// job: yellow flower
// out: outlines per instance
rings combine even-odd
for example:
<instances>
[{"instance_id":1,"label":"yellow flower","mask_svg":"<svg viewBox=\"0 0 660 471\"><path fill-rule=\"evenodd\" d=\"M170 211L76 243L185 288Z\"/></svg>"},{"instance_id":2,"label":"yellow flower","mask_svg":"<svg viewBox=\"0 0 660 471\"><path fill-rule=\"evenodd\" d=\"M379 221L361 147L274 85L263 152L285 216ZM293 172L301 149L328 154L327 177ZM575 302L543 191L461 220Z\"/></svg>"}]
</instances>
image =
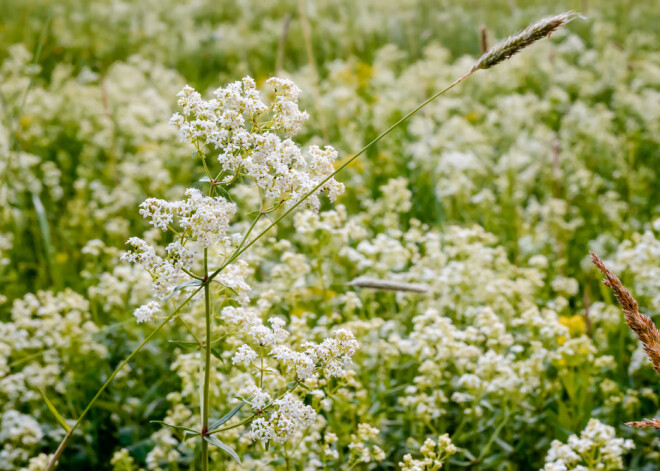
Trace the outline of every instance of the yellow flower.
<instances>
[{"instance_id":1,"label":"yellow flower","mask_svg":"<svg viewBox=\"0 0 660 471\"><path fill-rule=\"evenodd\" d=\"M579 315L575 315L571 316L561 316L559 319L559 323L567 327L569 331L571 337L578 337L586 332L586 324L583 316Z\"/></svg>"}]
</instances>

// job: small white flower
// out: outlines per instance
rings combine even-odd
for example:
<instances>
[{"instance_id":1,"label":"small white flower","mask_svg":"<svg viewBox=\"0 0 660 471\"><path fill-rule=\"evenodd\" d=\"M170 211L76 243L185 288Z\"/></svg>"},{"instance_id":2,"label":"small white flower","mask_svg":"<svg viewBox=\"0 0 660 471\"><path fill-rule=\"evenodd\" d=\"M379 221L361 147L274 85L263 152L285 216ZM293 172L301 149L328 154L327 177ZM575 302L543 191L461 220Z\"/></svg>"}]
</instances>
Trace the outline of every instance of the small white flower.
<instances>
[{"instance_id":1,"label":"small white flower","mask_svg":"<svg viewBox=\"0 0 660 471\"><path fill-rule=\"evenodd\" d=\"M250 334L253 338L260 346L275 345L283 342L288 338L289 334L283 327L285 323L281 318L271 317L268 322L272 325L272 329L267 327L262 324L253 326L250 330Z\"/></svg>"},{"instance_id":2,"label":"small white flower","mask_svg":"<svg viewBox=\"0 0 660 471\"><path fill-rule=\"evenodd\" d=\"M271 396L260 388L254 385L248 386L248 395L250 398L250 403L255 410L260 410L270 403L272 399Z\"/></svg>"},{"instance_id":3,"label":"small white flower","mask_svg":"<svg viewBox=\"0 0 660 471\"><path fill-rule=\"evenodd\" d=\"M137 318L137 323L141 323L146 322L153 320L156 316L161 310L160 305L155 301L150 301L150 302L137 308L133 314Z\"/></svg>"},{"instance_id":4,"label":"small white flower","mask_svg":"<svg viewBox=\"0 0 660 471\"><path fill-rule=\"evenodd\" d=\"M258 357L257 353L251 348L247 344L243 344L232 357L232 364L241 364L247 367Z\"/></svg>"}]
</instances>

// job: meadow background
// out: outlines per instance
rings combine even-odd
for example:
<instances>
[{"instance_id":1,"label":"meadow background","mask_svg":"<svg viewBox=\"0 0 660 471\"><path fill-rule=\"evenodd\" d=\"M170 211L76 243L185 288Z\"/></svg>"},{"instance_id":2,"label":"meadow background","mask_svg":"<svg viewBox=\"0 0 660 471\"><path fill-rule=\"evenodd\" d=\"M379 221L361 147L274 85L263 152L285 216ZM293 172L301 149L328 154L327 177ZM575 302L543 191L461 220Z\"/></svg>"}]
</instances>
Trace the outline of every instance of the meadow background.
<instances>
[{"instance_id":1,"label":"meadow background","mask_svg":"<svg viewBox=\"0 0 660 471\"><path fill-rule=\"evenodd\" d=\"M168 120L176 109L176 93L187 83L204 94L248 74L260 85L273 74L289 77L303 90L302 105L311 115L297 140L303 144L331 144L345 159L417 104L464 73L481 53L481 29L485 27L490 45L542 17L570 9L585 15L550 38L493 70L479 72L391 134L337 177L348 189L333 207L326 203L319 215L302 210L249 252L253 303L290 321L295 339L319 339L335 327L351 328L360 342L348 384L322 406L322 418L291 451L285 464L292 469L396 469L407 452L418 458L424 440L448 433L457 449L445 469L520 470L544 468L553 439L565 442L595 418L635 444L633 449L604 451L606 444L582 463L588 469L658 470L660 443L657 431L630 429L623 422L657 415L660 383L588 258L590 249L605 259L640 302L642 312L652 317L660 311L660 29L660 4L651 0L513 1L378 0L242 1L0 0L0 470L28 469L30 458L54 451L63 433L36 388L40 387L66 419L77 417L108 375L150 331L150 325L137 324L131 312L149 298L150 280L142 271L119 260L128 238L149 230L137 207L146 197L176 198L199 176L190 145L182 143ZM195 447L149 420L187 421L196 413L199 352L175 341L191 340L180 324L172 323L144 349L103 395L60 460L60 469L194 469ZM240 380L228 361L238 344L227 338L221 345L212 398L225 404ZM252 446L237 430L234 440L245 469L285 469L276 451ZM429 294L376 291L346 286L358 275L428 285ZM241 469L228 455L213 455L218 469ZM366 441L354 435L360 422L380 430ZM187 317L194 330L203 324L194 308ZM368 462L356 458L355 449L367 449Z\"/></svg>"}]
</instances>

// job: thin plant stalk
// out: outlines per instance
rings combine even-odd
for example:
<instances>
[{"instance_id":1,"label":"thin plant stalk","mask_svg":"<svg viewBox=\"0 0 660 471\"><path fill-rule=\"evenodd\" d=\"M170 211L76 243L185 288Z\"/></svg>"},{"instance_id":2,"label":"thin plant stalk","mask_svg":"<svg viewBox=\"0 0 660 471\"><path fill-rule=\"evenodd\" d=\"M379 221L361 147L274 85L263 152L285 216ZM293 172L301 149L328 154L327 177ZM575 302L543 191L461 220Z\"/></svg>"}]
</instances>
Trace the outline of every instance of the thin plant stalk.
<instances>
[{"instance_id":1,"label":"thin plant stalk","mask_svg":"<svg viewBox=\"0 0 660 471\"><path fill-rule=\"evenodd\" d=\"M284 58L284 52L291 20L291 14L287 13L284 18L283 27L278 44L275 69L276 75L280 74L282 70Z\"/></svg>"},{"instance_id":2,"label":"thin plant stalk","mask_svg":"<svg viewBox=\"0 0 660 471\"><path fill-rule=\"evenodd\" d=\"M208 249L204 248L204 276L207 280L204 284L205 302L205 323L206 333L204 353L204 380L203 393L202 416L202 425L200 438L202 442L202 471L208 471L208 443L204 437L208 434L209 422L209 400L210 378L211 356L211 320L210 285L208 281Z\"/></svg>"},{"instance_id":3,"label":"thin plant stalk","mask_svg":"<svg viewBox=\"0 0 660 471\"><path fill-rule=\"evenodd\" d=\"M623 311L626 323L637 336L642 345L644 351L651 362L655 371L660 375L660 332L655 325L651 318L639 312L639 305L637 301L621 282L617 275L612 272L597 255L592 252L590 253L593 264L605 275L603 283L612 290ZM626 425L637 428L650 428L660 429L660 419L644 419L640 421L627 422Z\"/></svg>"}]
</instances>

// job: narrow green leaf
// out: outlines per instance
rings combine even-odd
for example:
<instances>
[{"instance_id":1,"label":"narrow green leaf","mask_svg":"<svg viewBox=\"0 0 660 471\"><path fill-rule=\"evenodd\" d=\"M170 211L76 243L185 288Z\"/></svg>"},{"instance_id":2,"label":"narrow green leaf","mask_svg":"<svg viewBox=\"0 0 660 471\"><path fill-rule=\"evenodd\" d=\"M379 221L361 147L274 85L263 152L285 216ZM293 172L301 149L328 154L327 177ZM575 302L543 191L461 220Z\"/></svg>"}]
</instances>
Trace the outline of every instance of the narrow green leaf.
<instances>
[{"instance_id":1,"label":"narrow green leaf","mask_svg":"<svg viewBox=\"0 0 660 471\"><path fill-rule=\"evenodd\" d=\"M47 406L51 412L55 417L60 424L65 430L68 433L70 433L70 428L66 422L58 412L55 407L47 397L43 391L37 385L37 388Z\"/></svg>"},{"instance_id":2,"label":"narrow green leaf","mask_svg":"<svg viewBox=\"0 0 660 471\"><path fill-rule=\"evenodd\" d=\"M165 302L172 298L177 292L185 288L190 287L196 287L201 286L202 282L201 280L194 279L184 283L183 283L174 287L173 291L166 297L162 300Z\"/></svg>"},{"instance_id":3,"label":"narrow green leaf","mask_svg":"<svg viewBox=\"0 0 660 471\"><path fill-rule=\"evenodd\" d=\"M222 362L224 365L225 361L220 354L216 349L212 348L211 349L211 354L216 358Z\"/></svg>"},{"instance_id":4,"label":"narrow green leaf","mask_svg":"<svg viewBox=\"0 0 660 471\"><path fill-rule=\"evenodd\" d=\"M194 435L200 435L200 432L193 429L181 426L178 426L166 423L166 422L158 420L153 420L149 422L163 425L176 430L181 430Z\"/></svg>"},{"instance_id":5,"label":"narrow green leaf","mask_svg":"<svg viewBox=\"0 0 660 471\"><path fill-rule=\"evenodd\" d=\"M369 414L370 416L374 416L377 410L378 411L380 407L380 402L381 401L375 400L369 410Z\"/></svg>"},{"instance_id":6,"label":"narrow green leaf","mask_svg":"<svg viewBox=\"0 0 660 471\"><path fill-rule=\"evenodd\" d=\"M215 422L210 426L209 430L212 431L216 429L221 425L222 425L228 421L235 415L239 412L240 409L244 406L246 402L242 400L242 402L237 405L237 406L224 416Z\"/></svg>"},{"instance_id":7,"label":"narrow green leaf","mask_svg":"<svg viewBox=\"0 0 660 471\"><path fill-rule=\"evenodd\" d=\"M45 208L38 194L36 193L32 193L32 199L37 217L39 228L44 247L44 252L46 263L50 278L56 285L59 284L60 279L55 272L54 258L55 252L52 242L50 228Z\"/></svg>"},{"instance_id":8,"label":"narrow green leaf","mask_svg":"<svg viewBox=\"0 0 660 471\"><path fill-rule=\"evenodd\" d=\"M233 203L233 199L231 197L230 193L221 185L216 185L215 187L218 192L223 195L226 199L232 203Z\"/></svg>"},{"instance_id":9,"label":"narrow green leaf","mask_svg":"<svg viewBox=\"0 0 660 471\"><path fill-rule=\"evenodd\" d=\"M212 435L205 435L204 439L215 446L219 447L225 451L241 465L241 460L235 451L230 447L222 442L216 437Z\"/></svg>"},{"instance_id":10,"label":"narrow green leaf","mask_svg":"<svg viewBox=\"0 0 660 471\"><path fill-rule=\"evenodd\" d=\"M495 437L494 441L506 452L510 454L514 452L514 447L510 445L510 444L498 437Z\"/></svg>"},{"instance_id":11,"label":"narrow green leaf","mask_svg":"<svg viewBox=\"0 0 660 471\"><path fill-rule=\"evenodd\" d=\"M472 462L476 460L476 458L468 449L460 448L457 450L460 451L462 453Z\"/></svg>"},{"instance_id":12,"label":"narrow green leaf","mask_svg":"<svg viewBox=\"0 0 660 471\"><path fill-rule=\"evenodd\" d=\"M289 382L286 386L286 390L291 390L295 388L297 388L296 387L298 383L295 381L291 381L293 382Z\"/></svg>"}]
</instances>

